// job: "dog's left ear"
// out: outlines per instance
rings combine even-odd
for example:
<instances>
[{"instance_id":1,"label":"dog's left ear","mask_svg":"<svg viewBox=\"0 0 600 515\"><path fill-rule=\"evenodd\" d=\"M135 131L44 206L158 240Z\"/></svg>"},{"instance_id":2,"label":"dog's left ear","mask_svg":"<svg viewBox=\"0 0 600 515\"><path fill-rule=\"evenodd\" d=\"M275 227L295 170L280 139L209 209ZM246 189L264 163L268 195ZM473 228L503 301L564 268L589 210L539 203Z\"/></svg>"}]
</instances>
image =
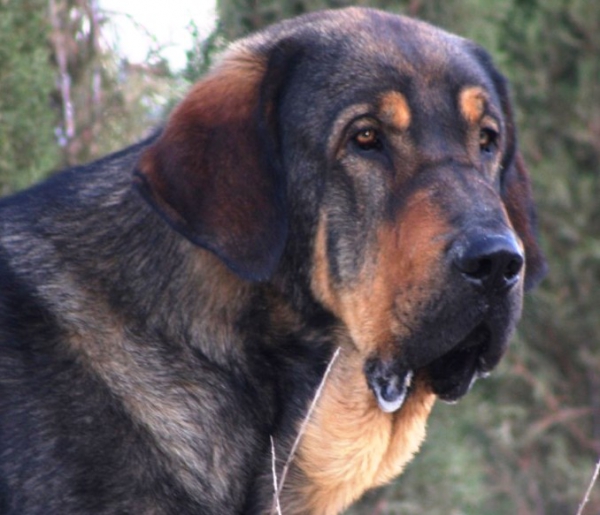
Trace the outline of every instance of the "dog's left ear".
<instances>
[{"instance_id":1,"label":"dog's left ear","mask_svg":"<svg viewBox=\"0 0 600 515\"><path fill-rule=\"evenodd\" d=\"M548 271L545 259L537 238L536 216L531 189L530 179L522 157L519 151L515 151L515 155L508 169L504 170L504 180L502 196L510 219L513 226L523 243L525 251L525 289L529 290L538 284Z\"/></svg>"},{"instance_id":2,"label":"dog's left ear","mask_svg":"<svg viewBox=\"0 0 600 515\"><path fill-rule=\"evenodd\" d=\"M503 171L502 197L512 224L523 243L525 252L525 279L524 284L525 290L533 289L547 273L547 264L537 238L537 218L533 198L530 178L522 156L518 148L515 123L506 79L494 69L487 52L482 60L486 60L499 95L506 125L507 135L505 154L502 164Z\"/></svg>"},{"instance_id":3,"label":"dog's left ear","mask_svg":"<svg viewBox=\"0 0 600 515\"><path fill-rule=\"evenodd\" d=\"M482 48L477 45L470 44L470 48L476 58L489 75L493 83L499 98L505 121L507 135L503 160L501 164L502 168L502 198L513 226L523 243L525 252L525 274L524 286L527 291L537 285L546 274L547 270L547 265L537 237L536 213L532 195L530 178L523 159L518 147L514 118L507 80L498 72L493 63L491 56Z\"/></svg>"},{"instance_id":4,"label":"dog's left ear","mask_svg":"<svg viewBox=\"0 0 600 515\"><path fill-rule=\"evenodd\" d=\"M197 84L171 115L161 135L143 154L135 173L135 181L141 193L175 229L194 243L213 252L234 272L247 280L265 280L271 276L278 264L286 241L287 223L283 176L276 155L273 133L268 117L273 115L272 101L264 96L264 86L267 64L257 56L241 54L230 57L206 78Z\"/></svg>"}]
</instances>

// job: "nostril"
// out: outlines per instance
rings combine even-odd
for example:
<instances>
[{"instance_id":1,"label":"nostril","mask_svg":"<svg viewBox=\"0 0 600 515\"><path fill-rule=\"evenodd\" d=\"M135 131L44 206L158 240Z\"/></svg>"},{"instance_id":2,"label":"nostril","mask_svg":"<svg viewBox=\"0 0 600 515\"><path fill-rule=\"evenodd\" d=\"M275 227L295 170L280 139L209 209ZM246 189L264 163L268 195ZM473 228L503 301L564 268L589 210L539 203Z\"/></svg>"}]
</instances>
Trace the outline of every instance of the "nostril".
<instances>
[{"instance_id":1,"label":"nostril","mask_svg":"<svg viewBox=\"0 0 600 515\"><path fill-rule=\"evenodd\" d=\"M458 246L454 256L454 264L462 274L470 283L488 289L503 289L511 287L518 282L519 275L523 267L524 259L521 251L513 235L480 235L466 239L468 243Z\"/></svg>"},{"instance_id":2,"label":"nostril","mask_svg":"<svg viewBox=\"0 0 600 515\"><path fill-rule=\"evenodd\" d=\"M483 279L491 274L492 268L492 259L486 257L482 258L476 256L475 258L467 257L459 264L459 269L465 274L476 279Z\"/></svg>"},{"instance_id":3,"label":"nostril","mask_svg":"<svg viewBox=\"0 0 600 515\"><path fill-rule=\"evenodd\" d=\"M515 254L511 256L506 266L505 265L504 275L507 280L511 280L518 276L518 275L522 269L524 262L524 257L520 254Z\"/></svg>"}]
</instances>

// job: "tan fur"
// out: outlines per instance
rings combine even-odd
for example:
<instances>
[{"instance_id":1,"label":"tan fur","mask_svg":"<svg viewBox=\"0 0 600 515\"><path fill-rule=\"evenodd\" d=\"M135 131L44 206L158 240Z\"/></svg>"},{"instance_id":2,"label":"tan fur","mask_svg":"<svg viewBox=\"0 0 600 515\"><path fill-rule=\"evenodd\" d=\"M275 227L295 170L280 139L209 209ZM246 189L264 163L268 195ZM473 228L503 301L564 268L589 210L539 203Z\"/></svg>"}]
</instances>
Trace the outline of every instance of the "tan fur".
<instances>
[{"instance_id":1,"label":"tan fur","mask_svg":"<svg viewBox=\"0 0 600 515\"><path fill-rule=\"evenodd\" d=\"M381 226L376 243L369 251L359 281L352 286L336 290L329 273L326 251L327 219L321 216L316 238L312 287L318 298L344 321L350 336L350 341L342 341L342 352L332 371L307 432L303 437L297 465L307 477L301 503L310 515L333 515L338 513L369 489L386 483L399 474L418 449L425 435L425 424L435 398L423 377L416 376L413 390L402 408L396 413L388 414L381 410L367 384L364 373L365 358L376 349L383 357L404 336L408 336L413 318L419 316L420 305L436 287L430 282L445 243L446 227L425 194L414 196L397 223ZM305 513L300 509L291 513Z\"/></svg>"},{"instance_id":2,"label":"tan fur","mask_svg":"<svg viewBox=\"0 0 600 515\"><path fill-rule=\"evenodd\" d=\"M339 317L345 322L353 343L365 356L380 343L388 341L392 338L391 330L391 308L393 304L389 290L381 279L381 274L377 278L378 272L386 273L371 260L378 258L372 255L369 263L365 265L363 275L357 284L350 289L337 290L333 287L329 272L326 251L326 219L324 216L319 225L315 244L314 263L312 286L318 298Z\"/></svg>"},{"instance_id":3,"label":"tan fur","mask_svg":"<svg viewBox=\"0 0 600 515\"><path fill-rule=\"evenodd\" d=\"M331 287L331 284L327 260L326 241L327 236L326 229L327 223L326 216L322 215L317 228L317 232L315 238L313 258L312 287L316 294L318 299L320 300L334 312L339 311L338 303Z\"/></svg>"},{"instance_id":4,"label":"tan fur","mask_svg":"<svg viewBox=\"0 0 600 515\"><path fill-rule=\"evenodd\" d=\"M425 436L426 421L434 402L435 397L421 380L417 378L415 389L399 412L389 414L381 411L366 383L363 368L364 360L357 351L344 347L332 371L316 410L303 437L298 458L298 465L308 479L303 491L304 512L314 515L336 515L369 489L386 483L399 474L417 451Z\"/></svg>"},{"instance_id":5,"label":"tan fur","mask_svg":"<svg viewBox=\"0 0 600 515\"><path fill-rule=\"evenodd\" d=\"M469 124L475 124L479 123L485 111L485 106L487 99L487 95L482 88L475 86L471 86L463 89L459 95L459 105L462 114Z\"/></svg>"},{"instance_id":6,"label":"tan fur","mask_svg":"<svg viewBox=\"0 0 600 515\"><path fill-rule=\"evenodd\" d=\"M443 219L424 194L415 195L396 223L385 224L379 229L376 241L368 251L360 277L352 285L336 289L329 275L326 252L326 236L327 226L326 217L322 216L318 227L315 245L312 287L317 297L340 318L344 321L354 344L365 358L376 349L384 356L393 343L408 335L414 317L420 317L420 304L428 299L431 292L435 292L440 285L431 283L435 280L442 280L442 274L436 274L446 241L446 237L450 229L444 225Z\"/></svg>"},{"instance_id":7,"label":"tan fur","mask_svg":"<svg viewBox=\"0 0 600 515\"><path fill-rule=\"evenodd\" d=\"M395 91L390 91L381 96L380 108L382 113L382 119L399 130L405 130L409 127L411 120L411 112L405 96L399 92Z\"/></svg>"}]
</instances>

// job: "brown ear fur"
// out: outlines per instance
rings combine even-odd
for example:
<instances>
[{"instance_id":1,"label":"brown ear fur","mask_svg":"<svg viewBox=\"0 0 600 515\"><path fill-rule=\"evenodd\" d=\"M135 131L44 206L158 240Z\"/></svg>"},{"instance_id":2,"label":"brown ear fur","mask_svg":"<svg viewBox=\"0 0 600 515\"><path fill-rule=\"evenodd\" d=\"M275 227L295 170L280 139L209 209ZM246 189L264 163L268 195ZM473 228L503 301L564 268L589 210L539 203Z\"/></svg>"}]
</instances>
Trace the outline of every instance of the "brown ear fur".
<instances>
[{"instance_id":1,"label":"brown ear fur","mask_svg":"<svg viewBox=\"0 0 600 515\"><path fill-rule=\"evenodd\" d=\"M488 71L498 93L505 119L507 138L505 149L505 155L502 163L503 171L502 197L512 224L524 245L526 266L525 289L529 290L538 284L547 272L547 264L537 238L536 215L529 175L523 159L518 147L516 130L507 80L494 68L491 58L487 52L477 46L475 52L481 63Z\"/></svg>"},{"instance_id":2,"label":"brown ear fur","mask_svg":"<svg viewBox=\"0 0 600 515\"><path fill-rule=\"evenodd\" d=\"M479 46L475 45L471 47L477 59L489 75L497 91L505 119L507 139L505 146L505 154L502 164L503 172L502 197L512 224L524 244L526 266L525 287L526 291L532 288L546 275L547 267L546 262L541 249L537 240L536 223L536 217L529 175L522 157L518 149L514 119L507 80L497 71L492 62L491 56Z\"/></svg>"},{"instance_id":3,"label":"brown ear fur","mask_svg":"<svg viewBox=\"0 0 600 515\"><path fill-rule=\"evenodd\" d=\"M194 243L215 253L235 272L246 279L263 280L271 276L278 263L285 243L287 229L282 178L273 157L267 154L274 146L269 144L265 110L261 105L261 88L267 64L257 56L239 53L229 58L205 79L198 83L172 114L158 140L143 153L136 174L136 182L142 194L174 228Z\"/></svg>"},{"instance_id":4,"label":"brown ear fur","mask_svg":"<svg viewBox=\"0 0 600 515\"><path fill-rule=\"evenodd\" d=\"M541 249L537 240L536 227L536 216L533 201L529 176L521 154L517 151L513 163L509 169L505 171L504 180L503 197L506 208L514 228L524 244L526 264L525 289L528 290L532 288L545 276L547 269L546 262Z\"/></svg>"}]
</instances>

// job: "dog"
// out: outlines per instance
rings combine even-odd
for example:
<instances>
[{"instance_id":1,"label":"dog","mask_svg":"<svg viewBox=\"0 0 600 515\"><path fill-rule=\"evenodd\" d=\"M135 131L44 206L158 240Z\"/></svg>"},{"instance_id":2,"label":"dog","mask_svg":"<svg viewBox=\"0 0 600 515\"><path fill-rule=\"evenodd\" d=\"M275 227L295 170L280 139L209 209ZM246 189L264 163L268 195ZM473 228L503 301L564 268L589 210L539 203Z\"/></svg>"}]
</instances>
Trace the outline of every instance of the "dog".
<instances>
[{"instance_id":1,"label":"dog","mask_svg":"<svg viewBox=\"0 0 600 515\"><path fill-rule=\"evenodd\" d=\"M521 313L523 291L534 287L545 274L545 260L537 242L530 181L518 148L507 84L485 51L471 42L416 20L359 7L309 14L283 22L233 44L204 79L195 85L156 134L140 143L88 165L69 169L0 202L0 511L3 515L146 514L338 514L366 491L395 478L418 450L435 398L454 403L499 363Z\"/></svg>"}]
</instances>

